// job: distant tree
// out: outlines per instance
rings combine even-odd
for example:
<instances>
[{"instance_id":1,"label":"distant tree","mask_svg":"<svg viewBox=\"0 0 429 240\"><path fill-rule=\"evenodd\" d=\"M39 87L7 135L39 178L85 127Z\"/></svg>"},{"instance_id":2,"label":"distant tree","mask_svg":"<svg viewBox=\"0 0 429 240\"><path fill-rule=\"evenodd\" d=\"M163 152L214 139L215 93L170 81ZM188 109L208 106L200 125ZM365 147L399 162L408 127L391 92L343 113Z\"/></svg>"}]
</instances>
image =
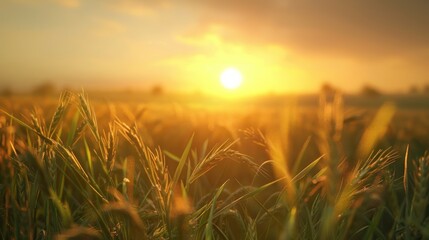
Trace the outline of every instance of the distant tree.
<instances>
[{"instance_id":1,"label":"distant tree","mask_svg":"<svg viewBox=\"0 0 429 240\"><path fill-rule=\"evenodd\" d=\"M429 94L429 84L426 84L424 87L423 91L425 94Z\"/></svg>"},{"instance_id":2,"label":"distant tree","mask_svg":"<svg viewBox=\"0 0 429 240\"><path fill-rule=\"evenodd\" d=\"M324 92L335 92L336 90L336 88L331 84L326 82L322 84L321 87L321 91Z\"/></svg>"},{"instance_id":3,"label":"distant tree","mask_svg":"<svg viewBox=\"0 0 429 240\"><path fill-rule=\"evenodd\" d=\"M46 96L51 95L55 93L56 89L55 85L51 82L45 82L38 85L33 88L32 93L33 95L42 96Z\"/></svg>"},{"instance_id":4,"label":"distant tree","mask_svg":"<svg viewBox=\"0 0 429 240\"><path fill-rule=\"evenodd\" d=\"M420 89L415 85L411 85L409 89L409 93L412 94L416 94L420 92Z\"/></svg>"},{"instance_id":5,"label":"distant tree","mask_svg":"<svg viewBox=\"0 0 429 240\"><path fill-rule=\"evenodd\" d=\"M325 96L328 101L332 101L336 94L339 93L339 90L331 84L326 82L322 84L321 87L320 93L324 96Z\"/></svg>"},{"instance_id":6,"label":"distant tree","mask_svg":"<svg viewBox=\"0 0 429 240\"><path fill-rule=\"evenodd\" d=\"M162 95L164 92L164 90L162 86L160 85L154 85L151 89L151 91L150 91L152 95Z\"/></svg>"},{"instance_id":7,"label":"distant tree","mask_svg":"<svg viewBox=\"0 0 429 240\"><path fill-rule=\"evenodd\" d=\"M13 95L13 91L8 87L4 87L4 88L0 90L0 95L3 96L8 97Z\"/></svg>"},{"instance_id":8,"label":"distant tree","mask_svg":"<svg viewBox=\"0 0 429 240\"><path fill-rule=\"evenodd\" d=\"M63 86L60 91L61 92L73 92L76 90L70 86Z\"/></svg>"},{"instance_id":9,"label":"distant tree","mask_svg":"<svg viewBox=\"0 0 429 240\"><path fill-rule=\"evenodd\" d=\"M362 95L371 97L380 96L382 95L382 92L380 90L373 86L369 85L364 85L362 88L361 93Z\"/></svg>"}]
</instances>

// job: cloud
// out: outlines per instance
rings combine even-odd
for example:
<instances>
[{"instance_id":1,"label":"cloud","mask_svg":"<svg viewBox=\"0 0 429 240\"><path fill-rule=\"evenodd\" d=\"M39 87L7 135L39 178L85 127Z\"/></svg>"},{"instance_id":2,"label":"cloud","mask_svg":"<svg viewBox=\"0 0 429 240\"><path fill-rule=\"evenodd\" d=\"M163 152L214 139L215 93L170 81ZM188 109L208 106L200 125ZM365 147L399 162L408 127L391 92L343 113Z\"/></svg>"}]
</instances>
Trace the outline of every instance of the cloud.
<instances>
[{"instance_id":1,"label":"cloud","mask_svg":"<svg viewBox=\"0 0 429 240\"><path fill-rule=\"evenodd\" d=\"M119 22L112 19L99 18L95 18L93 23L95 23L93 32L96 36L103 37L111 37L119 34L124 33L127 31L127 27L123 24Z\"/></svg>"},{"instance_id":2,"label":"cloud","mask_svg":"<svg viewBox=\"0 0 429 240\"><path fill-rule=\"evenodd\" d=\"M80 0L55 0L56 3L64 7L69 8L76 8L80 7L81 3Z\"/></svg>"},{"instance_id":3,"label":"cloud","mask_svg":"<svg viewBox=\"0 0 429 240\"><path fill-rule=\"evenodd\" d=\"M77 8L81 6L81 0L5 0L5 2L21 4L46 4L46 3L50 4L54 3L53 4L59 5L66 8Z\"/></svg>"},{"instance_id":4,"label":"cloud","mask_svg":"<svg viewBox=\"0 0 429 240\"><path fill-rule=\"evenodd\" d=\"M200 16L200 20L189 34L197 36L213 30L213 24L224 27L217 34L228 41L241 41L256 44L279 44L289 49L305 54L327 56L339 56L361 58L386 58L398 56L409 57L429 49L429 32L427 28L429 24L429 1L377 0L378 1L369 0L349 1L335 0L322 1L294 0L285 1L275 0L266 1L256 0L239 0L235 1L221 0L189 0L188 4L196 9Z\"/></svg>"},{"instance_id":5,"label":"cloud","mask_svg":"<svg viewBox=\"0 0 429 240\"><path fill-rule=\"evenodd\" d=\"M107 0L108 8L128 15L137 16L152 16L158 13L159 10L169 5L167 1L163 0L148 0L144 1L136 0Z\"/></svg>"}]
</instances>

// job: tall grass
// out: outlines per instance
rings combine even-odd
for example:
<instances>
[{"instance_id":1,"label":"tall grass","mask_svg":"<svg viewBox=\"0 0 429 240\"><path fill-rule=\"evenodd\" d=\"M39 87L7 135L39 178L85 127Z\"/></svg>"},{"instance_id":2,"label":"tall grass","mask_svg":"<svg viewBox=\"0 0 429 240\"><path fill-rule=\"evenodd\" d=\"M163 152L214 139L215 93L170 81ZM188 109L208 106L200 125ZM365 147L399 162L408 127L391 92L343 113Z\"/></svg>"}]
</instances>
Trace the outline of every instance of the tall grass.
<instances>
[{"instance_id":1,"label":"tall grass","mask_svg":"<svg viewBox=\"0 0 429 240\"><path fill-rule=\"evenodd\" d=\"M210 145L208 140L199 141L194 134L184 141L182 152L178 154L153 145L147 131L135 121L121 120L111 109L107 124L101 125L100 120L85 94L65 92L61 95L58 106L49 120L37 112L29 116L17 117L4 110L0 116L0 193L1 239L376 239L429 239L429 189L429 154L411 161L406 154L399 153L391 148L377 150L377 143L384 135L394 114L392 105L382 106L363 133L355 152L347 152L344 147L343 131L347 123L341 95L331 97L321 96L318 121L313 136L301 143L294 142L302 124L297 119L296 109L291 108L283 112L280 125L266 132L253 129L245 131L247 137L265 153L266 159L258 159L238 151L241 139L227 140ZM251 175L251 182L241 175L222 177L229 166L238 166L241 172ZM391 165L404 164L404 174L398 174ZM318 146L317 157L309 153L311 144ZM139 113L135 120L145 116ZM293 149L298 143L302 149ZM399 161L403 154L405 161Z\"/></svg>"}]
</instances>

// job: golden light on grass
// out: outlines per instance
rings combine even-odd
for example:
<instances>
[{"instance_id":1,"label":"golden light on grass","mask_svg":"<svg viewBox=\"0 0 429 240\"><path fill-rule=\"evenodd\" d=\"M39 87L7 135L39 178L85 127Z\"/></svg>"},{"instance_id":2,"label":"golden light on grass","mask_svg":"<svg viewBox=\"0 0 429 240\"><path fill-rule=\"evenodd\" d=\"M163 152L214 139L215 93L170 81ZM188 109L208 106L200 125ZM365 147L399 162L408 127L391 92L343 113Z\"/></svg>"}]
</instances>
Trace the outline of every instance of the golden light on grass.
<instances>
[{"instance_id":1,"label":"golden light on grass","mask_svg":"<svg viewBox=\"0 0 429 240\"><path fill-rule=\"evenodd\" d=\"M220 81L223 87L231 90L236 89L240 87L242 83L242 75L240 71L235 68L231 67L226 69L221 73L220 77Z\"/></svg>"}]
</instances>

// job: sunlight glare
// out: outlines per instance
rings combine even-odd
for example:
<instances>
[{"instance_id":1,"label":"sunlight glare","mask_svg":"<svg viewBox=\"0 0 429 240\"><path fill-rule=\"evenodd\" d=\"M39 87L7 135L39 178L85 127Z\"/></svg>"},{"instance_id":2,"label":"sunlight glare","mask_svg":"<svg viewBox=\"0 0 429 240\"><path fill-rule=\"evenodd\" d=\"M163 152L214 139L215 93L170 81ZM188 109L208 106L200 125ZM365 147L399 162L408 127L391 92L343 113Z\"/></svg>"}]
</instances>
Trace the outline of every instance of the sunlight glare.
<instances>
[{"instance_id":1,"label":"sunlight glare","mask_svg":"<svg viewBox=\"0 0 429 240\"><path fill-rule=\"evenodd\" d=\"M240 86L242 82L242 76L239 70L236 69L231 67L226 69L221 73L220 78L221 83L224 88L232 90L237 88L240 87Z\"/></svg>"}]
</instances>

